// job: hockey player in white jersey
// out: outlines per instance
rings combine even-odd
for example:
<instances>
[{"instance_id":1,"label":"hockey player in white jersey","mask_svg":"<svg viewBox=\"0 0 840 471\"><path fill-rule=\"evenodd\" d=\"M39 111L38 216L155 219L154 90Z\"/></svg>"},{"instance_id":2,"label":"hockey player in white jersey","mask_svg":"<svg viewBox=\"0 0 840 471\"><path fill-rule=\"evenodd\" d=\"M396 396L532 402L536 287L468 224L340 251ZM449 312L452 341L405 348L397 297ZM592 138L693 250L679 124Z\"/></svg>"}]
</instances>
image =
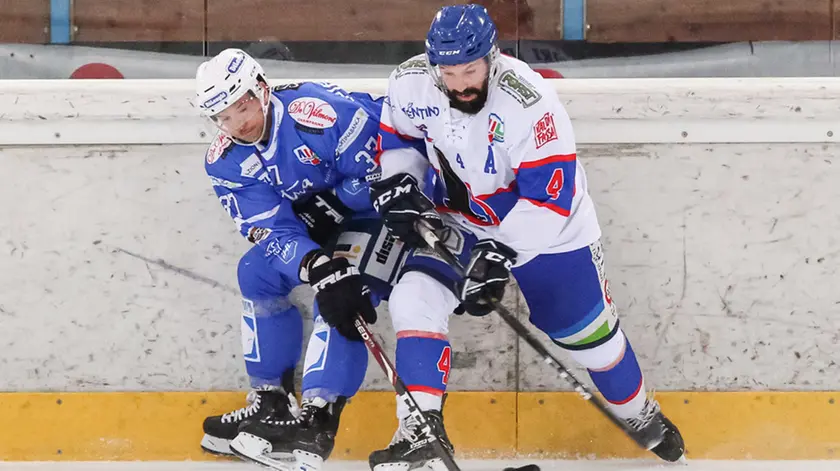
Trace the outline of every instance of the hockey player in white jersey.
<instances>
[{"instance_id":1,"label":"hockey player in white jersey","mask_svg":"<svg viewBox=\"0 0 840 471\"><path fill-rule=\"evenodd\" d=\"M398 339L396 359L399 373L440 432L444 430L440 411L449 371L448 316L460 303L469 314L482 317L493 310L487 300L500 301L511 273L516 279L530 310L530 321L584 368L618 417L623 418L640 440L665 461L677 461L684 453L684 443L676 426L663 415L656 400L649 395L636 357L619 324L604 272L601 232L583 168L578 158L570 119L552 87L522 61L499 54L496 28L483 6L459 5L443 7L435 16L426 39L426 52L403 63L390 76L386 103L381 116L378 157L383 179L371 185L371 199L393 235L418 248L414 256L427 258L429 269L405 272L391 296L390 311ZM388 448L371 453L369 462L373 471L413 468L435 456L404 410L397 410L401 425ZM418 222L435 228L468 268L463 280L440 275L446 271L416 231ZM414 146L425 140L425 155Z\"/></svg>"}]
</instances>

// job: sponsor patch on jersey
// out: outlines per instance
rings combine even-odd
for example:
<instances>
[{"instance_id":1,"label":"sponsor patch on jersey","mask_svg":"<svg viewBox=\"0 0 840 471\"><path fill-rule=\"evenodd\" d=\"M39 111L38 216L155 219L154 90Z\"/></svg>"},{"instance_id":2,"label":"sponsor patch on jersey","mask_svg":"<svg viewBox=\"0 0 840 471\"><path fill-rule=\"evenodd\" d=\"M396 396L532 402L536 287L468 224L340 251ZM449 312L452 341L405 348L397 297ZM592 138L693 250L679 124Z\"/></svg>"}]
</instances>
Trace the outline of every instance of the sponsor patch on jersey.
<instances>
[{"instance_id":1,"label":"sponsor patch on jersey","mask_svg":"<svg viewBox=\"0 0 840 471\"><path fill-rule=\"evenodd\" d=\"M298 244L296 240L289 241L285 244L281 246L277 240L272 240L266 248L266 256L278 256L284 264L289 264L295 257Z\"/></svg>"},{"instance_id":2,"label":"sponsor patch on jersey","mask_svg":"<svg viewBox=\"0 0 840 471\"><path fill-rule=\"evenodd\" d=\"M502 119L495 113L491 113L489 117L488 139L490 143L495 142L504 142L504 123Z\"/></svg>"},{"instance_id":3,"label":"sponsor patch on jersey","mask_svg":"<svg viewBox=\"0 0 840 471\"><path fill-rule=\"evenodd\" d=\"M247 240L252 243L257 244L262 241L266 239L272 232L272 230L268 228L256 227L251 227L248 232L247 236Z\"/></svg>"},{"instance_id":4,"label":"sponsor patch on jersey","mask_svg":"<svg viewBox=\"0 0 840 471\"><path fill-rule=\"evenodd\" d=\"M258 157L254 154L252 154L240 164L241 170L241 176L245 177L254 178L259 172L262 167L262 165Z\"/></svg>"},{"instance_id":5,"label":"sponsor patch on jersey","mask_svg":"<svg viewBox=\"0 0 840 471\"><path fill-rule=\"evenodd\" d=\"M294 121L306 127L316 129L324 129L332 127L337 122L337 115L335 109L327 102L318 98L312 97L297 98L289 104L287 108L289 114Z\"/></svg>"},{"instance_id":6,"label":"sponsor patch on jersey","mask_svg":"<svg viewBox=\"0 0 840 471\"><path fill-rule=\"evenodd\" d=\"M223 133L219 132L213 139L206 155L207 164L212 164L219 160L231 146L233 142L230 138Z\"/></svg>"},{"instance_id":7,"label":"sponsor patch on jersey","mask_svg":"<svg viewBox=\"0 0 840 471\"><path fill-rule=\"evenodd\" d=\"M553 115L548 111L542 118L540 118L534 126L534 131L536 148L538 149L549 142L557 140L558 136L554 122Z\"/></svg>"},{"instance_id":8,"label":"sponsor patch on jersey","mask_svg":"<svg viewBox=\"0 0 840 471\"><path fill-rule=\"evenodd\" d=\"M426 61L423 57L418 59L410 59L406 61L399 65L395 71L396 75L394 76L397 78L407 75L423 74L427 73L427 66Z\"/></svg>"},{"instance_id":9,"label":"sponsor patch on jersey","mask_svg":"<svg viewBox=\"0 0 840 471\"><path fill-rule=\"evenodd\" d=\"M524 108L528 108L538 102L542 97L535 87L517 74L512 70L505 70L499 78L499 87L521 104Z\"/></svg>"},{"instance_id":10,"label":"sponsor patch on jersey","mask_svg":"<svg viewBox=\"0 0 840 471\"><path fill-rule=\"evenodd\" d=\"M231 189L241 188L243 186L241 183L233 182L213 176L211 174L210 178L212 185L226 188Z\"/></svg>"},{"instance_id":11,"label":"sponsor patch on jersey","mask_svg":"<svg viewBox=\"0 0 840 471\"><path fill-rule=\"evenodd\" d=\"M343 153L354 143L361 133L368 118L368 113L360 107L354 114L349 126L339 139L336 149L336 154L338 155Z\"/></svg>"},{"instance_id":12,"label":"sponsor patch on jersey","mask_svg":"<svg viewBox=\"0 0 840 471\"><path fill-rule=\"evenodd\" d=\"M304 145L294 148L294 152L298 160L303 164L316 165L320 164L321 162L315 152L311 150L308 146Z\"/></svg>"},{"instance_id":13,"label":"sponsor patch on jersey","mask_svg":"<svg viewBox=\"0 0 840 471\"><path fill-rule=\"evenodd\" d=\"M409 104L401 109L406 116L410 119L414 119L416 118L422 120L434 116L439 116L440 111L438 107L428 106L415 106L413 102L410 102Z\"/></svg>"}]
</instances>

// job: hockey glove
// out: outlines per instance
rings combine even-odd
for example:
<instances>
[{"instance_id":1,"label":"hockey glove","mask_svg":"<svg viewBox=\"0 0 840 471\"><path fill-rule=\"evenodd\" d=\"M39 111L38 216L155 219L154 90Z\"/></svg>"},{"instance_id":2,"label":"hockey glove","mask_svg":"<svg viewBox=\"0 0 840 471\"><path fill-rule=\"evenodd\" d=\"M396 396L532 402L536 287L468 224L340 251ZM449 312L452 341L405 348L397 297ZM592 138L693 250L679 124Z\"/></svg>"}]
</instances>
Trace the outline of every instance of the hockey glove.
<instances>
[{"instance_id":1,"label":"hockey glove","mask_svg":"<svg viewBox=\"0 0 840 471\"><path fill-rule=\"evenodd\" d=\"M371 302L369 289L363 285L362 278L357 267L350 264L346 258L336 258L330 259L321 252L316 250L304 257L304 268L301 272L301 280L308 280L315 291L315 299L318 305L319 313L326 323L337 330L341 335L351 340L361 341L361 337L354 325L355 317L360 316L369 324L375 323L377 319L377 314Z\"/></svg>"},{"instance_id":2,"label":"hockey glove","mask_svg":"<svg viewBox=\"0 0 840 471\"><path fill-rule=\"evenodd\" d=\"M298 201L293 204L294 211L302 222L307 226L310 239L323 248L337 233L342 224L353 212L331 191L323 191L302 201Z\"/></svg>"},{"instance_id":3,"label":"hockey glove","mask_svg":"<svg viewBox=\"0 0 840 471\"><path fill-rule=\"evenodd\" d=\"M424 222L435 232L441 230L444 226L439 214L435 211L433 202L419 189L416 178L408 174L402 173L371 184L371 200L376 211L382 216L384 224L394 236L401 240L407 245L414 248L426 248L426 243L416 228L419 222Z\"/></svg>"},{"instance_id":4,"label":"hockey glove","mask_svg":"<svg viewBox=\"0 0 840 471\"><path fill-rule=\"evenodd\" d=\"M517 254L514 250L499 242L491 239L485 239L476 243L471 252L471 259L461 284L460 297L463 307L467 313L476 316L484 316L493 311L492 303L501 301L510 276L510 270L515 263Z\"/></svg>"}]
</instances>

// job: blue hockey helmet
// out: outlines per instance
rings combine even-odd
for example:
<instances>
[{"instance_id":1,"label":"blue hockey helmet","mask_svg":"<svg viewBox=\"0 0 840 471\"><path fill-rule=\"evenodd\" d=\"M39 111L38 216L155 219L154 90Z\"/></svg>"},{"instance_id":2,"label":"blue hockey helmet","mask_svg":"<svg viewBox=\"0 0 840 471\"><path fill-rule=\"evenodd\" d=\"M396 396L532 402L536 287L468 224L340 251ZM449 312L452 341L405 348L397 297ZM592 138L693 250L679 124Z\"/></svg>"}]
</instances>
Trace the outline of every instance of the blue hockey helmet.
<instances>
[{"instance_id":1,"label":"blue hockey helmet","mask_svg":"<svg viewBox=\"0 0 840 471\"><path fill-rule=\"evenodd\" d=\"M498 31L492 19L487 11L483 6L474 4L446 6L438 11L432 22L425 41L426 58L433 77L442 86L438 69L440 65L455 65L468 63L484 57L488 58L491 77L495 72L495 65L499 52L497 44Z\"/></svg>"}]
</instances>

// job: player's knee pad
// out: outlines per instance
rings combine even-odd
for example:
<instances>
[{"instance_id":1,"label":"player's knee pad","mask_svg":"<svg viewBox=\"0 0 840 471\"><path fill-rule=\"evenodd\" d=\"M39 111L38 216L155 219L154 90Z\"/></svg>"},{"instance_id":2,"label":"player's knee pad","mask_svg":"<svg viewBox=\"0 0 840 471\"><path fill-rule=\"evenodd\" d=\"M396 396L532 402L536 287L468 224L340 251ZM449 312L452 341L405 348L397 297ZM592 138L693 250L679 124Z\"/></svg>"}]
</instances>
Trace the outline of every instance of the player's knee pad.
<instances>
[{"instance_id":1,"label":"player's knee pad","mask_svg":"<svg viewBox=\"0 0 840 471\"><path fill-rule=\"evenodd\" d=\"M304 362L302 389L303 398L319 397L333 403L339 396L350 397L354 396L361 386L365 376L368 358L366 347L362 342L349 340L344 337L335 329L328 326L321 317L317 316L307 347Z\"/></svg>"},{"instance_id":2,"label":"player's knee pad","mask_svg":"<svg viewBox=\"0 0 840 471\"><path fill-rule=\"evenodd\" d=\"M394 328L398 335L402 332L418 331L423 332L431 332L446 335L448 331L448 322L449 316L459 304L458 298L448 288L427 274L417 271L411 271L404 274L394 288L389 299L389 311Z\"/></svg>"}]
</instances>

